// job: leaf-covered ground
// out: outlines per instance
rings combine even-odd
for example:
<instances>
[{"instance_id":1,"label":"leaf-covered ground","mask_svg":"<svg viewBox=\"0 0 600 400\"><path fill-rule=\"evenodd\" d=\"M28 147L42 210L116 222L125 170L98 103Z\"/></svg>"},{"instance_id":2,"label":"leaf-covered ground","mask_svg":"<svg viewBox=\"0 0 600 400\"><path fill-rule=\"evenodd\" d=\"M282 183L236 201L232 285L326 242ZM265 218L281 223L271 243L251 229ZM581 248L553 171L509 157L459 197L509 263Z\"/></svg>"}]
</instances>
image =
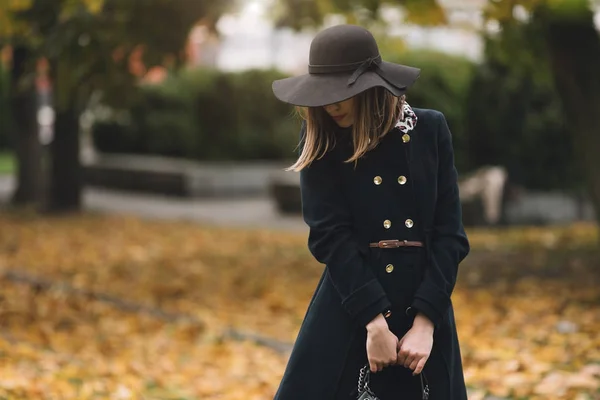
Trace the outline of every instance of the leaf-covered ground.
<instances>
[{"instance_id":1,"label":"leaf-covered ground","mask_svg":"<svg viewBox=\"0 0 600 400\"><path fill-rule=\"evenodd\" d=\"M255 230L235 230L181 223L151 222L125 217L86 216L61 218L0 215L0 399L200 399L255 400L272 399L288 356L279 343L292 343L322 269L308 254L305 235ZM570 227L469 231L473 252L461 266L459 281L453 297L470 399L499 398L530 399L600 399L600 262L594 249L599 239L596 227L583 225ZM245 339L259 334L268 344Z\"/></svg>"}]
</instances>

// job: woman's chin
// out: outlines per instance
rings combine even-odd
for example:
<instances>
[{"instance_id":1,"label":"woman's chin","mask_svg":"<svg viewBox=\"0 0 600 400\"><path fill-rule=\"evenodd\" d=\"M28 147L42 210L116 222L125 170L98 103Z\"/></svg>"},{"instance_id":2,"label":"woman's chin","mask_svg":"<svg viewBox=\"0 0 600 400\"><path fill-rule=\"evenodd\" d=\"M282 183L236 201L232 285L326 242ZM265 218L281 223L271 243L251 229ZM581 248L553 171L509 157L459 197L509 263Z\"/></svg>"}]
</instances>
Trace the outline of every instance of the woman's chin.
<instances>
[{"instance_id":1,"label":"woman's chin","mask_svg":"<svg viewBox=\"0 0 600 400\"><path fill-rule=\"evenodd\" d=\"M347 128L352 126L352 124L351 122L343 121L335 121L336 124L341 128Z\"/></svg>"}]
</instances>

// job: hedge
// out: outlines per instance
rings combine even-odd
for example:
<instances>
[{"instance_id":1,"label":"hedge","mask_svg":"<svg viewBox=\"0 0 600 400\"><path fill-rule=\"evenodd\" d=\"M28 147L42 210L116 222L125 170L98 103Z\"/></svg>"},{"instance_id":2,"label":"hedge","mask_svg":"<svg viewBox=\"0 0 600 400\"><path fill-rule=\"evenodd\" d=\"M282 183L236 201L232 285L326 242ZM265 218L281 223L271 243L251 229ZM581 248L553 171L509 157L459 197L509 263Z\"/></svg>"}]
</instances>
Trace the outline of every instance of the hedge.
<instances>
[{"instance_id":1,"label":"hedge","mask_svg":"<svg viewBox=\"0 0 600 400\"><path fill-rule=\"evenodd\" d=\"M196 69L182 72L169 78L160 85L143 85L126 118L109 118L95 123L93 131L94 142L98 150L104 152L154 154L203 160L259 160L292 159L297 142L299 122L292 113L292 109L274 98L271 91L271 82L285 75L271 70L251 70L239 73L222 72L208 69Z\"/></svg>"},{"instance_id":2,"label":"hedge","mask_svg":"<svg viewBox=\"0 0 600 400\"><path fill-rule=\"evenodd\" d=\"M576 163L572 136L569 131L568 116L562 110L561 101L555 89L542 35L537 24L533 22L528 24L517 23L505 26L501 35L486 38L485 60L477 69L470 86L467 100L468 112L467 125L465 133L468 138L465 149L469 155L469 164L472 168L491 163L506 166L511 182L533 189L545 190L581 189L583 176Z\"/></svg>"}]
</instances>

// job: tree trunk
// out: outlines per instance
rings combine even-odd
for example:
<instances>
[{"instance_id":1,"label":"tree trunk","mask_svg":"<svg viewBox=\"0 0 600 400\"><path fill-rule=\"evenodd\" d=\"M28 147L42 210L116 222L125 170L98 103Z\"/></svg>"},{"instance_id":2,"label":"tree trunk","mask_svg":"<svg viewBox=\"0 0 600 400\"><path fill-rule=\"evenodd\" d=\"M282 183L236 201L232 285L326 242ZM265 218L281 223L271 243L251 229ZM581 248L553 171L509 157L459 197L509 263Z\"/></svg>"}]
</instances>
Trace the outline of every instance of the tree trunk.
<instances>
[{"instance_id":1,"label":"tree trunk","mask_svg":"<svg viewBox=\"0 0 600 400\"><path fill-rule=\"evenodd\" d=\"M43 189L42 148L38 135L37 112L37 103L35 81L33 74L27 70L31 55L30 51L24 47L15 47L13 54L13 66L11 76L11 110L14 122L13 133L17 162L17 187L12 197L12 203L19 206L32 205L38 205L42 202Z\"/></svg>"},{"instance_id":2,"label":"tree trunk","mask_svg":"<svg viewBox=\"0 0 600 400\"><path fill-rule=\"evenodd\" d=\"M564 107L564 116L571 126L576 153L586 175L589 196L593 204L597 221L600 222L600 37L595 28L592 12L586 0L575 0L568 14L546 9L542 11L545 35L548 46L555 83ZM557 147L561 143L555 143Z\"/></svg>"},{"instance_id":3,"label":"tree trunk","mask_svg":"<svg viewBox=\"0 0 600 400\"><path fill-rule=\"evenodd\" d=\"M61 59L50 60L50 74L53 87L53 94L55 114L54 127L54 136L50 146L50 181L46 211L52 213L78 212L81 208L82 174L80 159L79 116L80 116L76 91L70 81L70 66Z\"/></svg>"},{"instance_id":4,"label":"tree trunk","mask_svg":"<svg viewBox=\"0 0 600 400\"><path fill-rule=\"evenodd\" d=\"M64 110L60 110L56 112L56 116L54 130L54 138L51 144L51 175L49 199L47 211L52 212L68 212L79 211L81 207L82 177L82 172L79 154L79 114L75 107Z\"/></svg>"}]
</instances>

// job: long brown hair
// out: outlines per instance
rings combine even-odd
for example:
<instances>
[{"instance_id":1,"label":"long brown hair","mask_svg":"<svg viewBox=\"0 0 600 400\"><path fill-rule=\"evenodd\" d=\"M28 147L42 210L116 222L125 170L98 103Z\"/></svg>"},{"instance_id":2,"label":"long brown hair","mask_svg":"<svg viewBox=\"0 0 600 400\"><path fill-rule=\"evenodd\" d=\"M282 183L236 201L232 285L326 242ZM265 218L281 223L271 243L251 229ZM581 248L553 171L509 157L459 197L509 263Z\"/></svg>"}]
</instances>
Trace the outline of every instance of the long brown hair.
<instances>
[{"instance_id":1,"label":"long brown hair","mask_svg":"<svg viewBox=\"0 0 600 400\"><path fill-rule=\"evenodd\" d=\"M354 154L344 162L355 162L367 152L375 148L383 137L393 128L400 117L405 96L398 98L382 87L374 87L356 96L354 103L354 122L352 128L352 135L354 146ZM311 164L313 161L322 157L335 146L335 134L337 126L333 120L327 113L323 107L298 107L297 111L306 123L306 130L303 138L304 144L298 160L286 170L293 171L299 171Z\"/></svg>"}]
</instances>

